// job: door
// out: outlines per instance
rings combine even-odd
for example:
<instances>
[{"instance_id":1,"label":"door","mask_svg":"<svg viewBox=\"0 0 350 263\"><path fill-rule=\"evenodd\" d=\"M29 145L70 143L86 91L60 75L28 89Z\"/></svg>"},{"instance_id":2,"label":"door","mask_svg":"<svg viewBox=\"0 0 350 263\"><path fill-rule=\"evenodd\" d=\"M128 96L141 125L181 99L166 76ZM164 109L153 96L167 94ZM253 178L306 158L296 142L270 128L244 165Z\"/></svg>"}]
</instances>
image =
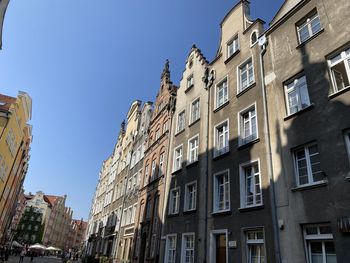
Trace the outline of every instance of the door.
<instances>
[{"instance_id":1,"label":"door","mask_svg":"<svg viewBox=\"0 0 350 263\"><path fill-rule=\"evenodd\" d=\"M226 234L219 234L215 235L216 239L216 263L226 263Z\"/></svg>"}]
</instances>

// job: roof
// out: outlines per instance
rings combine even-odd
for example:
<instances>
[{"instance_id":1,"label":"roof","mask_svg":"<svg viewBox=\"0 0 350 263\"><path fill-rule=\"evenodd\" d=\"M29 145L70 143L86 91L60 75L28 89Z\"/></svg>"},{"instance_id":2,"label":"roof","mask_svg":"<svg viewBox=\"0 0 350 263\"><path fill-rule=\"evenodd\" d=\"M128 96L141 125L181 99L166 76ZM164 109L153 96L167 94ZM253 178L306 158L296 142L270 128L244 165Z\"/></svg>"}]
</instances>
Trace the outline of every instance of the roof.
<instances>
[{"instance_id":1,"label":"roof","mask_svg":"<svg viewBox=\"0 0 350 263\"><path fill-rule=\"evenodd\" d=\"M4 111L8 111L10 109L11 105L12 104L16 102L16 98L8 96L1 94L0 95L0 110Z\"/></svg>"},{"instance_id":2,"label":"roof","mask_svg":"<svg viewBox=\"0 0 350 263\"><path fill-rule=\"evenodd\" d=\"M275 23L283 17L291 10L300 2L303 0L285 0L283 4L282 4L280 8L275 15L269 24L269 25L273 25Z\"/></svg>"},{"instance_id":3,"label":"roof","mask_svg":"<svg viewBox=\"0 0 350 263\"><path fill-rule=\"evenodd\" d=\"M44 195L44 200L50 204L48 205L54 206L55 202L56 202L57 198L59 198L58 196L48 195Z\"/></svg>"}]
</instances>

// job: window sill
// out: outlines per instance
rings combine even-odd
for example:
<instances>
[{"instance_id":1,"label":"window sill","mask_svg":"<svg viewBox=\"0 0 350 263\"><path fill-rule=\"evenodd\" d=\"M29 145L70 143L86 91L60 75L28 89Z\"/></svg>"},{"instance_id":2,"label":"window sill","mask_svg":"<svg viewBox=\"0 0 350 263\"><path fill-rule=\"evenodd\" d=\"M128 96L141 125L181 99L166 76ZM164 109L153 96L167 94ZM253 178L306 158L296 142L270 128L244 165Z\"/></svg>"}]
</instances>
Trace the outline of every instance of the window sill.
<instances>
[{"instance_id":1,"label":"window sill","mask_svg":"<svg viewBox=\"0 0 350 263\"><path fill-rule=\"evenodd\" d=\"M291 189L293 192L306 190L320 187L326 186L328 185L328 181L327 180L323 180L315 183L304 185L298 186L294 188Z\"/></svg>"},{"instance_id":2,"label":"window sill","mask_svg":"<svg viewBox=\"0 0 350 263\"><path fill-rule=\"evenodd\" d=\"M296 49L300 49L301 48L309 42L315 38L320 34L324 32L324 28L322 28L322 29L309 38L303 42L299 44L296 48Z\"/></svg>"},{"instance_id":3,"label":"window sill","mask_svg":"<svg viewBox=\"0 0 350 263\"><path fill-rule=\"evenodd\" d=\"M350 90L350 86L344 88L343 89L338 91L334 93L329 95L329 97L328 95L329 99L332 99Z\"/></svg>"},{"instance_id":4,"label":"window sill","mask_svg":"<svg viewBox=\"0 0 350 263\"><path fill-rule=\"evenodd\" d=\"M211 216L216 216L227 215L231 214L231 210L229 209L225 209L227 210L216 211L211 213L213 215Z\"/></svg>"},{"instance_id":5,"label":"window sill","mask_svg":"<svg viewBox=\"0 0 350 263\"><path fill-rule=\"evenodd\" d=\"M225 107L225 106L229 104L229 100L227 100L227 101L218 107L213 110L214 113L218 112L220 110Z\"/></svg>"},{"instance_id":6,"label":"window sill","mask_svg":"<svg viewBox=\"0 0 350 263\"><path fill-rule=\"evenodd\" d=\"M185 91L184 92L186 93L190 91L194 86L194 84L190 85L192 86L187 87Z\"/></svg>"},{"instance_id":7,"label":"window sill","mask_svg":"<svg viewBox=\"0 0 350 263\"><path fill-rule=\"evenodd\" d=\"M260 140L260 138L256 138L256 139L250 141L246 143L240 145L236 148L239 150L246 148L254 144L259 142Z\"/></svg>"},{"instance_id":8,"label":"window sill","mask_svg":"<svg viewBox=\"0 0 350 263\"><path fill-rule=\"evenodd\" d=\"M179 212L172 214L168 214L168 218L170 218L174 217L179 216Z\"/></svg>"},{"instance_id":9,"label":"window sill","mask_svg":"<svg viewBox=\"0 0 350 263\"><path fill-rule=\"evenodd\" d=\"M193 210L187 210L182 213L185 215L192 214L196 213L196 209L191 209Z\"/></svg>"},{"instance_id":10,"label":"window sill","mask_svg":"<svg viewBox=\"0 0 350 263\"><path fill-rule=\"evenodd\" d=\"M176 170L171 173L173 175L180 173L182 170L182 168L180 168Z\"/></svg>"},{"instance_id":11,"label":"window sill","mask_svg":"<svg viewBox=\"0 0 350 263\"><path fill-rule=\"evenodd\" d=\"M176 137L177 136L185 131L185 128L180 131L176 132L174 136Z\"/></svg>"},{"instance_id":12,"label":"window sill","mask_svg":"<svg viewBox=\"0 0 350 263\"><path fill-rule=\"evenodd\" d=\"M229 155L230 151L231 150L228 150L224 152L219 154L215 154L215 149L213 155L213 160L216 160L228 155Z\"/></svg>"},{"instance_id":13,"label":"window sill","mask_svg":"<svg viewBox=\"0 0 350 263\"><path fill-rule=\"evenodd\" d=\"M240 49L238 49L228 57L224 62L226 65L230 60L231 62L231 59L237 55L240 51Z\"/></svg>"},{"instance_id":14,"label":"window sill","mask_svg":"<svg viewBox=\"0 0 350 263\"><path fill-rule=\"evenodd\" d=\"M198 119L192 122L187 126L190 127L199 122L200 120L200 118L198 118Z\"/></svg>"},{"instance_id":15,"label":"window sill","mask_svg":"<svg viewBox=\"0 0 350 263\"><path fill-rule=\"evenodd\" d=\"M314 106L314 105L312 102L310 105L292 114L285 117L284 120L285 121L295 117L296 116L302 113L312 109Z\"/></svg>"},{"instance_id":16,"label":"window sill","mask_svg":"<svg viewBox=\"0 0 350 263\"><path fill-rule=\"evenodd\" d=\"M238 209L240 212L245 212L250 211L259 210L264 208L264 205L262 204L258 205L250 206L246 207L242 207Z\"/></svg>"},{"instance_id":17,"label":"window sill","mask_svg":"<svg viewBox=\"0 0 350 263\"><path fill-rule=\"evenodd\" d=\"M256 82L253 82L253 83L248 86L248 87L241 91L238 92L240 93L237 93L236 97L238 98L239 97L246 93L246 92L255 86L256 86Z\"/></svg>"},{"instance_id":18,"label":"window sill","mask_svg":"<svg viewBox=\"0 0 350 263\"><path fill-rule=\"evenodd\" d=\"M198 160L194 161L190 163L189 162L186 166L186 168L189 168L197 164L198 164Z\"/></svg>"}]
</instances>

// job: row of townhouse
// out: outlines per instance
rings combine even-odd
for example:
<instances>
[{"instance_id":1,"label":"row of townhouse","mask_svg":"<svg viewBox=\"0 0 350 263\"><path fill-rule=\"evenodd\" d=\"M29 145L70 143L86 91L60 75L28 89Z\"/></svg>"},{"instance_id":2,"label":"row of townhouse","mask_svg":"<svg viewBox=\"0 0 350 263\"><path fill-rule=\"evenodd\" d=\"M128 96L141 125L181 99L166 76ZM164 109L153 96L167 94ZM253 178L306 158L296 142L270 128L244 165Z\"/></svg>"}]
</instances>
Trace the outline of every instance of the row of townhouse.
<instances>
[{"instance_id":1,"label":"row of townhouse","mask_svg":"<svg viewBox=\"0 0 350 263\"><path fill-rule=\"evenodd\" d=\"M127 173L131 176L137 173L137 202L126 203L127 189L133 185L132 177L116 176L117 183L124 181L120 213L122 225L132 223L130 228L115 227L114 233L120 236L114 244L115 253L110 255L119 262L297 262L349 262L350 204L350 39L348 33L350 2L345 0L286 0L265 31L262 19L251 19L249 2L242 0L234 6L222 20L220 44L215 58L209 63L196 46L192 47L185 64L185 69L178 88L171 82L168 61L165 66L144 142L142 169Z\"/></svg>"}]
</instances>

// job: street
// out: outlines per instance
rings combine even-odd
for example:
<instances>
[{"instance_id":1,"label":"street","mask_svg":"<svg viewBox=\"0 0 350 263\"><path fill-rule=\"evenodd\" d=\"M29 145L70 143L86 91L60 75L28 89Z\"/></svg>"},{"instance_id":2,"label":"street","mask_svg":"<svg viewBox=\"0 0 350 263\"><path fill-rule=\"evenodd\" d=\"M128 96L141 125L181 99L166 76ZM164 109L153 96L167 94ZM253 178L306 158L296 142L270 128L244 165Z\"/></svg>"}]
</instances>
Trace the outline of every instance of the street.
<instances>
[{"instance_id":1,"label":"street","mask_svg":"<svg viewBox=\"0 0 350 263\"><path fill-rule=\"evenodd\" d=\"M35 257L32 262L33 263L60 263L62 262L61 258L52 257L48 257L44 256L46 257ZM19 263L19 256L10 256L8 263ZM30 257L25 257L23 261L23 263L30 263ZM69 261L72 262L81 262L79 261Z\"/></svg>"}]
</instances>

